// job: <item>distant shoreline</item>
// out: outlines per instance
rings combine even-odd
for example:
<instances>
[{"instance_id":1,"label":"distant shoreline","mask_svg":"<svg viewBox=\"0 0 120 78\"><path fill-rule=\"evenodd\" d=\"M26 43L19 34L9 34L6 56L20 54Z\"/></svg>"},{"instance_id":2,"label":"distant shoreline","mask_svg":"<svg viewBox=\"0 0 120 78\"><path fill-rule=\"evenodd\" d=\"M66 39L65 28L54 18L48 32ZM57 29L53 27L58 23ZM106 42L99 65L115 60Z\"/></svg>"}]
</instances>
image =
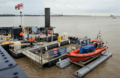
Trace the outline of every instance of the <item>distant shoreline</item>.
<instances>
[{"instance_id":1,"label":"distant shoreline","mask_svg":"<svg viewBox=\"0 0 120 78\"><path fill-rule=\"evenodd\" d=\"M51 17L65 17L63 16L72 17L72 16L79 17L95 17L95 16L89 15L51 15ZM0 17L9 16L21 16L19 15L0 15ZM25 16L45 16L43 15L24 15ZM96 16L97 17L111 17L109 16ZM120 16L114 16L116 17L120 17ZM23 15L22 15L22 16L23 16Z\"/></svg>"}]
</instances>

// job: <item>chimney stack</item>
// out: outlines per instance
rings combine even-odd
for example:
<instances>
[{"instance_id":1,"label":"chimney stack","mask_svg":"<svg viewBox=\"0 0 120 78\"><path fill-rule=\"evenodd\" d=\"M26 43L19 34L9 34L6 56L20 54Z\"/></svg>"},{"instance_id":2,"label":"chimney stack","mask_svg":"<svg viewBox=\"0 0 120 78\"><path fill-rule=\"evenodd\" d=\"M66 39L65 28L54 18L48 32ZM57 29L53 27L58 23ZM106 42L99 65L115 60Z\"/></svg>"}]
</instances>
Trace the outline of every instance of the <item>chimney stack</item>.
<instances>
[{"instance_id":1,"label":"chimney stack","mask_svg":"<svg viewBox=\"0 0 120 78\"><path fill-rule=\"evenodd\" d=\"M49 28L50 26L50 8L45 8L45 28Z\"/></svg>"}]
</instances>

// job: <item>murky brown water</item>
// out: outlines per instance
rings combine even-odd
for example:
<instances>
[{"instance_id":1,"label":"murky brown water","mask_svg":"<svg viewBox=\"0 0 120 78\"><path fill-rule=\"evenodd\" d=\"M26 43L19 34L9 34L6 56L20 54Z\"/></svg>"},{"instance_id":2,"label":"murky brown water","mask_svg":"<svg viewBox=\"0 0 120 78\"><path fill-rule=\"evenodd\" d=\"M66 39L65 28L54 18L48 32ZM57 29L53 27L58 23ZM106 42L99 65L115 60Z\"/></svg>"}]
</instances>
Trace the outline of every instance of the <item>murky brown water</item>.
<instances>
[{"instance_id":1,"label":"murky brown water","mask_svg":"<svg viewBox=\"0 0 120 78\"><path fill-rule=\"evenodd\" d=\"M61 36L63 32L67 32L69 35L70 36L75 36L83 38L83 37L87 35L89 37L93 39L95 38L97 33L100 31L101 31L103 40L106 42L107 40L109 48L108 51L113 53L112 57L111 57L107 60L98 66L93 70L83 77L86 78L120 78L120 43L120 17L118 17L115 19L110 18L106 17L51 17L51 26L56 27L55 30L55 32L57 32L61 34ZM15 60L21 68L28 76L28 77L33 78L77 78L72 74L79 69L80 69L80 67L75 65L71 65L68 67L64 69L59 69L58 67L54 66L50 68L45 67L43 68L38 67L36 63L35 63L30 59L26 57L22 57L24 58L16 59Z\"/></svg>"}]
</instances>

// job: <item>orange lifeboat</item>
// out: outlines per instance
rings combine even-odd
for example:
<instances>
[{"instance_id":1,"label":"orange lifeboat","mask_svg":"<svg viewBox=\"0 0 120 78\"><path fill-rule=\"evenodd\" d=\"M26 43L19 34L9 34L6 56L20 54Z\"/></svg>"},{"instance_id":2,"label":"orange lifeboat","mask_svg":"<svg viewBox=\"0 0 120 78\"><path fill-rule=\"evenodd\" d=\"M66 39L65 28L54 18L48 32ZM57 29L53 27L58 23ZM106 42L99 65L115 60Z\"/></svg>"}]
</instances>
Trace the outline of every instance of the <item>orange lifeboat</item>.
<instances>
[{"instance_id":1,"label":"orange lifeboat","mask_svg":"<svg viewBox=\"0 0 120 78\"><path fill-rule=\"evenodd\" d=\"M67 54L66 53L66 57L70 59L71 61L76 62L89 59L98 55L102 53L100 52L102 52L108 48L108 46L104 46L106 47L101 47L100 49L96 48L95 49L94 51L87 53L80 54L80 52L79 54L80 49L77 49Z\"/></svg>"}]
</instances>

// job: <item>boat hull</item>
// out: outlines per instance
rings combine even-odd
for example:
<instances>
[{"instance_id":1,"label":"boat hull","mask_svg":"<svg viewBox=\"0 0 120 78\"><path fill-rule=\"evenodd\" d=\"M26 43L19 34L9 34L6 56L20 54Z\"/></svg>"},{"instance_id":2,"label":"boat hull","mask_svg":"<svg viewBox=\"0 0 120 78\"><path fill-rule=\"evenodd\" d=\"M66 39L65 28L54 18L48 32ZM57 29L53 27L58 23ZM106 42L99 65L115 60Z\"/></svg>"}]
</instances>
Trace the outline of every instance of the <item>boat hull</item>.
<instances>
[{"instance_id":1,"label":"boat hull","mask_svg":"<svg viewBox=\"0 0 120 78\"><path fill-rule=\"evenodd\" d=\"M108 48L109 47L103 47L105 48L98 49L97 48L94 52L85 54L81 54L80 55L79 50L72 51L71 53L67 54L66 53L66 57L70 59L71 61L76 62L86 60L94 57L100 54L102 53L100 52L102 52Z\"/></svg>"},{"instance_id":2,"label":"boat hull","mask_svg":"<svg viewBox=\"0 0 120 78\"><path fill-rule=\"evenodd\" d=\"M99 55L98 53L97 55L91 56L85 56L81 57L73 56L67 56L69 55L65 56L71 60L71 61L76 62L86 60L96 56Z\"/></svg>"}]
</instances>

